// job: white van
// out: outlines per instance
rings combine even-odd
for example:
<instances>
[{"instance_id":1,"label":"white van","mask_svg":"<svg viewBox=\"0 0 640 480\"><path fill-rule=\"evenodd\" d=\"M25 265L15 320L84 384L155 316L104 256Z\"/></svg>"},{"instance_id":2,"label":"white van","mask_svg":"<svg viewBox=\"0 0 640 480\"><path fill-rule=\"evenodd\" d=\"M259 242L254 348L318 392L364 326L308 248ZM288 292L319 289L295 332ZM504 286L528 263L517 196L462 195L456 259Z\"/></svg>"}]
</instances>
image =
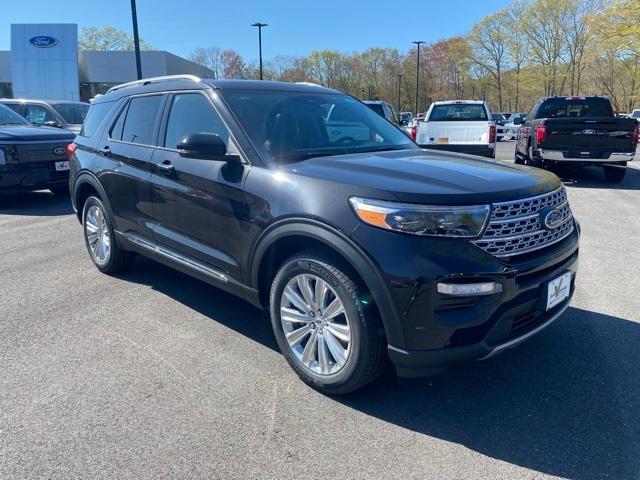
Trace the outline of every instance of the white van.
<instances>
[{"instance_id":1,"label":"white van","mask_svg":"<svg viewBox=\"0 0 640 480\"><path fill-rule=\"evenodd\" d=\"M422 148L452 151L495 158L496 138L496 126L492 118L488 104L482 101L464 100L434 102L425 116L426 120L418 125L416 141Z\"/></svg>"}]
</instances>

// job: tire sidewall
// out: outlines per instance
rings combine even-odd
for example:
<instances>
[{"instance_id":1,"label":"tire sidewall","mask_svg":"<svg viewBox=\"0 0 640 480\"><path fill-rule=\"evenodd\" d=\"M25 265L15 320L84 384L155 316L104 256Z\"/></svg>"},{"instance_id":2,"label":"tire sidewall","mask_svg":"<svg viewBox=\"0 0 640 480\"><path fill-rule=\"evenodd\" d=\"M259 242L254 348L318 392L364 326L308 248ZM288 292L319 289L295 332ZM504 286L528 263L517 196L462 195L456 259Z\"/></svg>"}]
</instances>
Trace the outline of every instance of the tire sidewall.
<instances>
[{"instance_id":1,"label":"tire sidewall","mask_svg":"<svg viewBox=\"0 0 640 480\"><path fill-rule=\"evenodd\" d=\"M363 351L365 344L366 326L363 310L341 279L325 267L322 261L316 259L300 257L292 259L285 263L276 276L272 285L270 301L270 309L272 326L279 348L289 364L304 381L314 387L328 391L339 388L357 379L359 372L363 367L366 352ZM340 371L332 375L319 375L307 369L294 354L286 340L280 317L280 309L283 291L289 281L295 276L302 273L307 273L315 275L329 283L342 302L350 322L351 336L351 350L346 364Z\"/></svg>"}]
</instances>

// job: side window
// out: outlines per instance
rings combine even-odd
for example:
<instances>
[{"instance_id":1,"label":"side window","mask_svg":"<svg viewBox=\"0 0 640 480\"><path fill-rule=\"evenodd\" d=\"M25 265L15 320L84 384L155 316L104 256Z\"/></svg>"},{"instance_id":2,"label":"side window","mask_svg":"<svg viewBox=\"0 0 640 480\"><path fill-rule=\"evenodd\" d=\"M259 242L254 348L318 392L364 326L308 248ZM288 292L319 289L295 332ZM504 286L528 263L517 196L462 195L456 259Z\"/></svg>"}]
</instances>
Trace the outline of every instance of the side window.
<instances>
[{"instance_id":1,"label":"side window","mask_svg":"<svg viewBox=\"0 0 640 480\"><path fill-rule=\"evenodd\" d=\"M25 107L25 118L31 123L42 125L46 122L52 121L56 120L54 116L47 108L40 105L27 104Z\"/></svg>"},{"instance_id":2,"label":"side window","mask_svg":"<svg viewBox=\"0 0 640 480\"><path fill-rule=\"evenodd\" d=\"M173 97L167 125L164 143L163 145L167 148L175 149L182 138L191 133L213 133L219 135L222 140L228 145L229 134L221 119L210 103L203 95L196 93L185 93L183 94L177 94Z\"/></svg>"},{"instance_id":3,"label":"side window","mask_svg":"<svg viewBox=\"0 0 640 480\"><path fill-rule=\"evenodd\" d=\"M128 108L128 103L122 110L119 114L117 119L111 130L110 134L110 138L114 140L122 140L122 136L125 117L126 117Z\"/></svg>"},{"instance_id":4,"label":"side window","mask_svg":"<svg viewBox=\"0 0 640 480\"><path fill-rule=\"evenodd\" d=\"M3 104L13 110L16 113L24 117L25 113L25 110L23 105L19 104L13 104L9 103L7 104Z\"/></svg>"},{"instance_id":5,"label":"side window","mask_svg":"<svg viewBox=\"0 0 640 480\"><path fill-rule=\"evenodd\" d=\"M92 104L83 123L82 129L79 135L83 137L92 137L95 132L113 106L115 102L104 102L102 103Z\"/></svg>"},{"instance_id":6,"label":"side window","mask_svg":"<svg viewBox=\"0 0 640 480\"><path fill-rule=\"evenodd\" d=\"M127 111L122 131L121 140L127 142L146 145L152 145L154 129L158 113L162 100L162 95L152 95L154 96L133 97L130 102Z\"/></svg>"}]
</instances>

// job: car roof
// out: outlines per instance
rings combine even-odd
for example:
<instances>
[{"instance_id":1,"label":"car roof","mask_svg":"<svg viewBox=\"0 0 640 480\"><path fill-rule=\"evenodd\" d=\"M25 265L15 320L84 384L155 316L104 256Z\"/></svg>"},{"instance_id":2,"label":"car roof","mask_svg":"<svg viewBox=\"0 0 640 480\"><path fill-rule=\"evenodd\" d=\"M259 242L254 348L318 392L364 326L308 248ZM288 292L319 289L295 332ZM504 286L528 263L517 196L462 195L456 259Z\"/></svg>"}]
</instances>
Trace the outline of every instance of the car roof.
<instances>
[{"instance_id":1,"label":"car roof","mask_svg":"<svg viewBox=\"0 0 640 480\"><path fill-rule=\"evenodd\" d=\"M274 91L320 93L342 93L310 82L287 82L252 80L228 80L202 79L189 75L175 75L177 76L156 77L130 82L112 87L106 94L94 99L93 104L113 101L123 97L143 93L159 93L167 91L191 89L189 90L206 90L211 88L219 90Z\"/></svg>"},{"instance_id":2,"label":"car roof","mask_svg":"<svg viewBox=\"0 0 640 480\"><path fill-rule=\"evenodd\" d=\"M86 102L63 100L47 100L39 99L17 98L11 98L13 99L5 98L1 98L0 102L7 103L26 103L51 104L75 104L90 105Z\"/></svg>"},{"instance_id":3,"label":"car roof","mask_svg":"<svg viewBox=\"0 0 640 480\"><path fill-rule=\"evenodd\" d=\"M484 101L478 100L448 100L446 101L438 101L434 102L434 105L442 105L461 104L477 104L481 105L485 103Z\"/></svg>"},{"instance_id":4,"label":"car roof","mask_svg":"<svg viewBox=\"0 0 640 480\"><path fill-rule=\"evenodd\" d=\"M388 102L379 100L364 100L363 103L368 104L388 104Z\"/></svg>"}]
</instances>

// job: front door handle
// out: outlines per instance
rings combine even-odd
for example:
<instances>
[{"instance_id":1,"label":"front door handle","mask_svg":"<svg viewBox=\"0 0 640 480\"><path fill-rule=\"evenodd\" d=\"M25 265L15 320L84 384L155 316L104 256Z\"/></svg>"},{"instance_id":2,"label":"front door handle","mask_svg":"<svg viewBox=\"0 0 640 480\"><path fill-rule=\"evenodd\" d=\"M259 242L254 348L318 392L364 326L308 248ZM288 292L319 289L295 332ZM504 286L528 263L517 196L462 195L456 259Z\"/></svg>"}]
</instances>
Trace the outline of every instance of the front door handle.
<instances>
[{"instance_id":1,"label":"front door handle","mask_svg":"<svg viewBox=\"0 0 640 480\"><path fill-rule=\"evenodd\" d=\"M101 148L102 155L109 157L111 156L111 151L109 146L107 145Z\"/></svg>"},{"instance_id":2,"label":"front door handle","mask_svg":"<svg viewBox=\"0 0 640 480\"><path fill-rule=\"evenodd\" d=\"M172 173L174 170L174 165L168 160L163 160L165 161L156 164L156 165L160 170L166 174Z\"/></svg>"}]
</instances>

